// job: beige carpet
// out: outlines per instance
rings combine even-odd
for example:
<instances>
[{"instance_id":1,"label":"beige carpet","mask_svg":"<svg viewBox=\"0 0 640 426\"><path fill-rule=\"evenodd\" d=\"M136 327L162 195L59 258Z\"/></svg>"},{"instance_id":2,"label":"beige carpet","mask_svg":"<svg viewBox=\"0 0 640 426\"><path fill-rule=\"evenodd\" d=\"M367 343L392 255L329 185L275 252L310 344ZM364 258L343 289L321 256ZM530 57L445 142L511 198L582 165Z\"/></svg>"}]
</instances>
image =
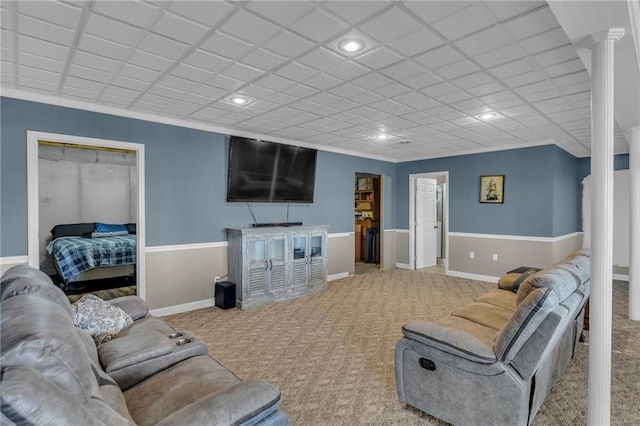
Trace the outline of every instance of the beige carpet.
<instances>
[{"instance_id":1,"label":"beige carpet","mask_svg":"<svg viewBox=\"0 0 640 426\"><path fill-rule=\"evenodd\" d=\"M443 423L432 417L400 404L396 395L394 371L394 347L401 335L401 325L409 319L436 319L469 302L495 285L444 276L440 267L421 271L391 270L368 273L332 282L323 293L243 311L209 308L166 317L173 326L195 333L209 345L210 353L242 378L262 378L279 387L283 395L282 407L295 425L435 425ZM640 324L626 320L628 290L627 283L614 282L614 307L612 409L612 425L640 425ZM587 424L587 398L588 344L580 344L576 356L560 381L545 402L534 421L535 425L568 425Z\"/></svg>"}]
</instances>

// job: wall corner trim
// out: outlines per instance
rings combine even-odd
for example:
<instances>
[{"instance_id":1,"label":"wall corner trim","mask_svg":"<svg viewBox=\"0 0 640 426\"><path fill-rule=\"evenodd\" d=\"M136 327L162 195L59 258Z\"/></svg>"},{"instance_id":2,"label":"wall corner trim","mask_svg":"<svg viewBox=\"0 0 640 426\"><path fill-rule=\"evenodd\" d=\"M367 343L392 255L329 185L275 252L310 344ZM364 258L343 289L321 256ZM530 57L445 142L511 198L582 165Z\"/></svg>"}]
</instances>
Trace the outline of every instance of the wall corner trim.
<instances>
[{"instance_id":1,"label":"wall corner trim","mask_svg":"<svg viewBox=\"0 0 640 426\"><path fill-rule=\"evenodd\" d=\"M451 276L460 278L464 278L474 280L487 282L494 283L498 283L500 277L496 277L476 274L461 272L449 270L446 274L447 276Z\"/></svg>"},{"instance_id":2,"label":"wall corner trim","mask_svg":"<svg viewBox=\"0 0 640 426\"><path fill-rule=\"evenodd\" d=\"M151 309L150 313L155 316L161 317L190 311L209 307L213 307L215 304L215 300L212 296L212 298L191 302L155 309Z\"/></svg>"}]
</instances>

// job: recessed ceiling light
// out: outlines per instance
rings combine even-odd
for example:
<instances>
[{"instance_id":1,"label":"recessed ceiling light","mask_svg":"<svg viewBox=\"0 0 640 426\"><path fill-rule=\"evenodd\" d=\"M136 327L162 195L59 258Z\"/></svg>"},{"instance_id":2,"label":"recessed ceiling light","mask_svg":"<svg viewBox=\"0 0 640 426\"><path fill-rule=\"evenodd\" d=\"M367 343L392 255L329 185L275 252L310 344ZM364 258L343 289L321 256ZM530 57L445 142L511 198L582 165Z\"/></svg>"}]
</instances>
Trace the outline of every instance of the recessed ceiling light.
<instances>
[{"instance_id":1,"label":"recessed ceiling light","mask_svg":"<svg viewBox=\"0 0 640 426\"><path fill-rule=\"evenodd\" d=\"M236 96L234 97L229 98L229 99L231 102L237 105L243 105L247 103L248 101L248 99L242 97Z\"/></svg>"},{"instance_id":2,"label":"recessed ceiling light","mask_svg":"<svg viewBox=\"0 0 640 426\"><path fill-rule=\"evenodd\" d=\"M341 41L338 45L339 48L344 51L350 53L354 53L359 51L363 49L365 45L363 41L359 39L346 39Z\"/></svg>"},{"instance_id":3,"label":"recessed ceiling light","mask_svg":"<svg viewBox=\"0 0 640 426\"><path fill-rule=\"evenodd\" d=\"M388 139L389 137L389 135L382 133L377 135L377 139L382 140Z\"/></svg>"},{"instance_id":4,"label":"recessed ceiling light","mask_svg":"<svg viewBox=\"0 0 640 426\"><path fill-rule=\"evenodd\" d=\"M494 113L485 113L480 116L481 119L486 120L490 120L496 117L496 114Z\"/></svg>"}]
</instances>

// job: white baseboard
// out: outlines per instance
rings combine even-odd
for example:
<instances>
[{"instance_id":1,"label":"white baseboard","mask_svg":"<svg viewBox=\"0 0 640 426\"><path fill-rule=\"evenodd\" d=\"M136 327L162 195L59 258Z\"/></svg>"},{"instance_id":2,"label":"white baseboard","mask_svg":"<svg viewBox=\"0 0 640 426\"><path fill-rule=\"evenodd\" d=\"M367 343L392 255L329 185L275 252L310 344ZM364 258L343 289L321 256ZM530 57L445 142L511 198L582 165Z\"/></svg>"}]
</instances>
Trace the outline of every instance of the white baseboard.
<instances>
[{"instance_id":1,"label":"white baseboard","mask_svg":"<svg viewBox=\"0 0 640 426\"><path fill-rule=\"evenodd\" d=\"M12 256L10 257L0 257L0 265L11 265L24 264L28 264L28 256Z\"/></svg>"},{"instance_id":2,"label":"white baseboard","mask_svg":"<svg viewBox=\"0 0 640 426\"><path fill-rule=\"evenodd\" d=\"M181 304L162 308L154 309L150 310L150 313L155 316L161 317L194 310L209 307L215 306L215 299L213 298L198 301Z\"/></svg>"},{"instance_id":3,"label":"white baseboard","mask_svg":"<svg viewBox=\"0 0 640 426\"><path fill-rule=\"evenodd\" d=\"M401 269L411 269L410 265L405 263L397 263L395 264L396 268Z\"/></svg>"},{"instance_id":4,"label":"white baseboard","mask_svg":"<svg viewBox=\"0 0 640 426\"><path fill-rule=\"evenodd\" d=\"M332 281L340 279L349 277L349 273L347 272L341 272L343 273L332 274L327 276L327 281Z\"/></svg>"},{"instance_id":5,"label":"white baseboard","mask_svg":"<svg viewBox=\"0 0 640 426\"><path fill-rule=\"evenodd\" d=\"M496 283L499 281L499 277L488 276L476 274L454 271L448 270L445 275L475 280L488 282L492 283Z\"/></svg>"},{"instance_id":6,"label":"white baseboard","mask_svg":"<svg viewBox=\"0 0 640 426\"><path fill-rule=\"evenodd\" d=\"M630 278L629 279L629 275L619 274L613 274L613 279L616 280L626 281L629 282Z\"/></svg>"}]
</instances>

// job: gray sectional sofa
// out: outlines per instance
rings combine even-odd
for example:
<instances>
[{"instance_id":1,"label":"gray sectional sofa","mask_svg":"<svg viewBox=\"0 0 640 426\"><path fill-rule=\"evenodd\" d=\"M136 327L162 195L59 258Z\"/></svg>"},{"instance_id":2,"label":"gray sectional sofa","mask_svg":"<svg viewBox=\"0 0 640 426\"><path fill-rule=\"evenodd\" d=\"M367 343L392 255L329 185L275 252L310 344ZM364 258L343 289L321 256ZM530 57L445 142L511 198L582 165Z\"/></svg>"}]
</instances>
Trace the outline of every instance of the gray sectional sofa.
<instances>
[{"instance_id":1,"label":"gray sectional sofa","mask_svg":"<svg viewBox=\"0 0 640 426\"><path fill-rule=\"evenodd\" d=\"M133 322L110 340L97 346L86 331L75 326L72 307L67 298L41 271L25 266L17 266L8 271L1 277L1 353L0 358L2 398L1 424L77 425L206 425L289 425L289 420L279 407L281 400L280 391L269 383L259 380L242 380L207 354L207 346L195 336L174 329L161 319L148 314L147 307L141 299L131 296L109 301L130 316Z\"/></svg>"},{"instance_id":2,"label":"gray sectional sofa","mask_svg":"<svg viewBox=\"0 0 640 426\"><path fill-rule=\"evenodd\" d=\"M584 307L589 297L590 269L589 251L581 250L570 255L564 260L527 277L512 290L512 277L504 277L498 287L478 298L472 303L436 322L412 321L403 326L403 337L396 345L395 363L397 391L400 401L447 422L459 425L528 425L533 419L553 385L557 382L571 359L583 329Z\"/></svg>"}]
</instances>

